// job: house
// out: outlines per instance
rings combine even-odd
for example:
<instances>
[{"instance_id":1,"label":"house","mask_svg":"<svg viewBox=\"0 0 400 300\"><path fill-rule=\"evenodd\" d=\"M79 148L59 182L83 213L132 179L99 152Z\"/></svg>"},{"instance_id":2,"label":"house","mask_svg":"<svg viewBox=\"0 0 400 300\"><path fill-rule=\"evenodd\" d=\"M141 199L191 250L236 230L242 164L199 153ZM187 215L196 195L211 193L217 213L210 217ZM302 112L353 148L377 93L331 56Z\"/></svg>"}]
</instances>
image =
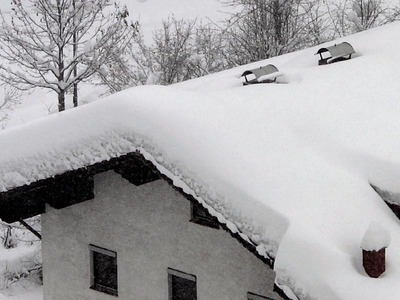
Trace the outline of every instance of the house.
<instances>
[{"instance_id":1,"label":"house","mask_svg":"<svg viewBox=\"0 0 400 300\"><path fill-rule=\"evenodd\" d=\"M385 202L395 207L400 206L400 156L399 80L397 72L400 63L392 59L400 42L392 38L400 29L399 22L347 38L362 54L357 59L325 68L315 67L315 47L262 62L279 65L288 84L267 86L251 85L243 89L236 77L242 67L167 87L147 86L130 89L88 105L39 120L0 133L0 218L10 222L37 214L43 214L44 299L154 299L302 299L336 300L341 299L397 299L400 294L400 221ZM372 221L380 224L391 240L386 245L385 272L375 278L369 277L363 266L361 243Z\"/></svg>"},{"instance_id":2,"label":"house","mask_svg":"<svg viewBox=\"0 0 400 300\"><path fill-rule=\"evenodd\" d=\"M248 243L225 227L192 197L173 184L168 178L161 174L137 152L96 163L2 193L2 218L10 223L42 212L44 287L44 299L114 299L109 295L123 299L283 299L273 291L275 278L271 261L259 255L252 244Z\"/></svg>"}]
</instances>

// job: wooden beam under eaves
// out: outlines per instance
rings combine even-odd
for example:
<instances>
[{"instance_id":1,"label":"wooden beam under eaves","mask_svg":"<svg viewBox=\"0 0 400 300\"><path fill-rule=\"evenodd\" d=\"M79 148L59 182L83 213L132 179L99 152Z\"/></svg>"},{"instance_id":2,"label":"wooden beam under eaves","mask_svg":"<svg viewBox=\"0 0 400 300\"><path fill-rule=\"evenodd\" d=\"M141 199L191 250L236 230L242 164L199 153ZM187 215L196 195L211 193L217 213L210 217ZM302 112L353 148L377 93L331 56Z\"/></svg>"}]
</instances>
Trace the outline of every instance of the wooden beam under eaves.
<instances>
[{"instance_id":1,"label":"wooden beam under eaves","mask_svg":"<svg viewBox=\"0 0 400 300\"><path fill-rule=\"evenodd\" d=\"M100 173L111 170L115 171L134 185L140 185L160 179L160 174L151 162L147 161L139 152L133 152L128 154L82 168L76 170L68 171L56 176L34 182L28 185L17 187L5 192L0 192L0 219L8 223L10 223L38 215L45 212L45 203L49 204L53 208L60 209L95 198L94 197L94 175Z\"/></svg>"}]
</instances>

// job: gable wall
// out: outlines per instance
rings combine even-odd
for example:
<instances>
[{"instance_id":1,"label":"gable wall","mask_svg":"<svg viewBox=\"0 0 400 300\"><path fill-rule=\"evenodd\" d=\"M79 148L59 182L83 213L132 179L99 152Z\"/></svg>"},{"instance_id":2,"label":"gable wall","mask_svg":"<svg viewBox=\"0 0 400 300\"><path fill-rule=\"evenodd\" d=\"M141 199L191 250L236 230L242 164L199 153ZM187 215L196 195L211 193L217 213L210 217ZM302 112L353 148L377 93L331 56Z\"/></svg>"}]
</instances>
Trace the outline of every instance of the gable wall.
<instances>
[{"instance_id":1,"label":"gable wall","mask_svg":"<svg viewBox=\"0 0 400 300\"><path fill-rule=\"evenodd\" d=\"M45 300L88 299L120 299L157 300L168 299L168 281L167 268L172 268L197 276L197 294L199 300L225 300L245 299L248 291L278 299L273 290L274 275L268 266L258 259L222 229L218 230L206 227L189 222L190 216L190 202L171 188L165 181L160 180L137 187L131 184L116 173L111 171L95 176L95 199L60 210L48 208L42 219L44 270L44 288ZM90 268L89 243L118 252L118 298L89 289L90 283Z\"/></svg>"}]
</instances>

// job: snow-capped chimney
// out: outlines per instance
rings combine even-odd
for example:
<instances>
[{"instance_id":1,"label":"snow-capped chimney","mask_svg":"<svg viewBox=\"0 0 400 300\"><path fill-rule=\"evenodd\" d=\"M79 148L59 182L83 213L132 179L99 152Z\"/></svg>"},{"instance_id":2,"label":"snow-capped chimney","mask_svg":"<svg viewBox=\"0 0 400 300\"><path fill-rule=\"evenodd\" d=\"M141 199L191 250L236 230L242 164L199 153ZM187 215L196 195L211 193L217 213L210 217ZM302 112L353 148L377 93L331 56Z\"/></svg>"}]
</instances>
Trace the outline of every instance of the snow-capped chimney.
<instances>
[{"instance_id":1,"label":"snow-capped chimney","mask_svg":"<svg viewBox=\"0 0 400 300\"><path fill-rule=\"evenodd\" d=\"M369 276L373 278L377 278L385 272L385 252L386 248L383 248L377 251L373 250L372 251L364 250L363 248L363 266L365 270L368 275Z\"/></svg>"},{"instance_id":2,"label":"snow-capped chimney","mask_svg":"<svg viewBox=\"0 0 400 300\"><path fill-rule=\"evenodd\" d=\"M390 235L386 230L382 228L380 224L375 222L372 222L369 227L364 236L361 243L361 247L363 251L363 266L366 272L370 277L377 278L385 272L385 250L389 245L391 240Z\"/></svg>"}]
</instances>

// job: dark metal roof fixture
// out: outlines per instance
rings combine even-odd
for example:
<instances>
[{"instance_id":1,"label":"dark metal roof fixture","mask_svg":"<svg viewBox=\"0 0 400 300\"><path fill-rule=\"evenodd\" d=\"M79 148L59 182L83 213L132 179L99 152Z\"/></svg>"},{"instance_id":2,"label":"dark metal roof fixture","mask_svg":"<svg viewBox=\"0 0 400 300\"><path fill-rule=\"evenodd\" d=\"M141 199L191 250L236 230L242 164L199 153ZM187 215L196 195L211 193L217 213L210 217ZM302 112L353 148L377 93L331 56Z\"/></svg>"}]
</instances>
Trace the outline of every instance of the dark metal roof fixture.
<instances>
[{"instance_id":1,"label":"dark metal roof fixture","mask_svg":"<svg viewBox=\"0 0 400 300\"><path fill-rule=\"evenodd\" d=\"M352 46L347 42L341 42L343 43L333 45L333 46L328 47L319 49L317 53L315 53L320 55L319 65L323 65L350 59L352 54L356 53L355 52Z\"/></svg>"},{"instance_id":2,"label":"dark metal roof fixture","mask_svg":"<svg viewBox=\"0 0 400 300\"><path fill-rule=\"evenodd\" d=\"M275 82L277 77L281 75L278 70L274 65L270 64L255 69L249 70L247 70L240 76L245 78L243 85L255 84L260 83L268 83Z\"/></svg>"}]
</instances>

